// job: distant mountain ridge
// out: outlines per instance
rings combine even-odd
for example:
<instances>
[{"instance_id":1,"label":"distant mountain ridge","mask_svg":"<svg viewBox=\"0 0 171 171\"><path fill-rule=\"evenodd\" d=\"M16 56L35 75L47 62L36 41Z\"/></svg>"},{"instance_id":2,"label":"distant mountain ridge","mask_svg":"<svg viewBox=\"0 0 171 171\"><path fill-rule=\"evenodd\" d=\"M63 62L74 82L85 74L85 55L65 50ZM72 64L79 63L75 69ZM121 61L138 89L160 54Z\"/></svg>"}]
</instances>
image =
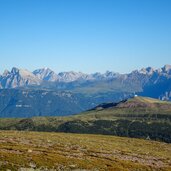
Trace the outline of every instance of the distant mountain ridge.
<instances>
[{"instance_id":1,"label":"distant mountain ridge","mask_svg":"<svg viewBox=\"0 0 171 171\"><path fill-rule=\"evenodd\" d=\"M56 73L50 69L46 68L38 69L32 72L25 69L19 69L14 67L11 71L5 70L3 74L0 77L0 89L22 88L26 88L47 89L65 91L70 91L83 94L89 94L90 96L95 95L109 93L111 92L117 94L117 93L132 94L136 93L144 96L148 96L156 98L159 98L163 100L171 100L171 65L166 65L161 68L155 69L151 67L143 68L139 70L135 70L130 73L126 74L120 74L115 72L109 71L104 72L106 73L101 73L97 72L92 74L87 74L80 72L73 72L75 71L68 72L64 72ZM120 98L117 99L120 100Z\"/></svg>"},{"instance_id":2,"label":"distant mountain ridge","mask_svg":"<svg viewBox=\"0 0 171 171\"><path fill-rule=\"evenodd\" d=\"M57 74L55 72L48 68L37 69L32 72L31 72L26 69L21 69L14 67L10 70L12 71L5 70L3 74L1 75L0 76L0 88L13 88L22 87L30 85L40 85L40 83L44 81L53 82L62 82L66 83L71 82L82 80L82 81L93 80L98 80L115 78L115 77L120 74L114 72L106 71L106 73L102 74L98 72L96 73L91 74L87 74L80 72L76 72L72 71L68 72L61 72Z\"/></svg>"},{"instance_id":3,"label":"distant mountain ridge","mask_svg":"<svg viewBox=\"0 0 171 171\"><path fill-rule=\"evenodd\" d=\"M143 68L139 70L135 70L128 74L121 74L114 72L110 71L106 71L106 72L102 74L103 73L98 72L90 74L86 74L81 72L73 72L75 71L65 72L55 73L55 72L48 68L37 69L32 72L31 72L26 69L21 69L14 67L13 67L11 71L5 70L3 74L1 75L1 81L2 79L6 79L8 78L10 82L14 77L20 76L22 78L20 79L36 80L36 82L31 82L28 84L32 84L37 83L38 85L40 81L49 81L56 82L54 81L63 82L71 82L79 80L101 80L118 78L122 77L124 79L123 80L127 78L131 75L140 74L149 76L150 75L158 74L159 76L163 75L164 76L171 77L171 65L165 65L164 67L157 69L155 69L151 67ZM17 83L16 85L11 85L11 88L19 86L21 86ZM4 83L4 89L6 87L10 87L10 85L6 86ZM20 81L19 79L17 80L16 78L16 81ZM22 86L24 86L24 84L22 84L21 85ZM27 84L27 83L25 84L26 86ZM1 86L2 87L3 89L3 86Z\"/></svg>"}]
</instances>

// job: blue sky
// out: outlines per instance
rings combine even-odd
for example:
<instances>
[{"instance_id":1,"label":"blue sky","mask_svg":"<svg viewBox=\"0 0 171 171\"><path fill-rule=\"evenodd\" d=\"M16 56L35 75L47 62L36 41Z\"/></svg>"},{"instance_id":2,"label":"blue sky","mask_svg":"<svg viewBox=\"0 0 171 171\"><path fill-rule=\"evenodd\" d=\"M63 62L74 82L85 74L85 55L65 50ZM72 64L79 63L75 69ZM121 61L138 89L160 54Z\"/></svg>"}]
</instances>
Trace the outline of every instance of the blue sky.
<instances>
[{"instance_id":1,"label":"blue sky","mask_svg":"<svg viewBox=\"0 0 171 171\"><path fill-rule=\"evenodd\" d=\"M102 72L109 70L124 73L147 66L160 67L166 64L171 64L171 0L0 0L0 72L7 68L10 69L14 66L31 70L44 67L49 67L57 72L62 71L70 71L70 70L86 72L88 73L98 71Z\"/></svg>"}]
</instances>

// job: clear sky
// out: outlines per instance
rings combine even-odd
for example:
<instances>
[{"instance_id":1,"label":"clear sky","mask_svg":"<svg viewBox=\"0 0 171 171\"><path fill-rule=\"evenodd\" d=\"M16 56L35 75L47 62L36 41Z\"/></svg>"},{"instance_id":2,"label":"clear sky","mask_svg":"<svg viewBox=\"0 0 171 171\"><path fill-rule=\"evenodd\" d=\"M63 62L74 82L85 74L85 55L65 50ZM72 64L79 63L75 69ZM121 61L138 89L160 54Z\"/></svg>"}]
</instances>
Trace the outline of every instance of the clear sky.
<instances>
[{"instance_id":1,"label":"clear sky","mask_svg":"<svg viewBox=\"0 0 171 171\"><path fill-rule=\"evenodd\" d=\"M109 70L124 73L147 66L160 67L166 64L171 64L171 0L0 0L0 72L7 68L10 69L14 66L31 70L44 67L48 67L57 72L62 71L70 71L70 70L86 72L88 73L98 71L102 72Z\"/></svg>"}]
</instances>

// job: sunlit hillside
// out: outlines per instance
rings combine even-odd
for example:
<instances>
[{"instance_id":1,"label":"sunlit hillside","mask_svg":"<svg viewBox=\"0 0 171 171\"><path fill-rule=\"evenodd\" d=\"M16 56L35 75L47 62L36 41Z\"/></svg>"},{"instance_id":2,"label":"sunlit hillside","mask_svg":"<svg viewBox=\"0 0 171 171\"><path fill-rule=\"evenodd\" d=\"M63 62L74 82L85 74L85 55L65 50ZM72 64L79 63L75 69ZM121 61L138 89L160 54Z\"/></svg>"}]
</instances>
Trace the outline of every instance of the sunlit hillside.
<instances>
[{"instance_id":1,"label":"sunlit hillside","mask_svg":"<svg viewBox=\"0 0 171 171\"><path fill-rule=\"evenodd\" d=\"M167 171L171 170L171 145L169 144L157 142L146 140L137 139L123 138L112 136L71 134L61 133L28 132L6 131L0 131L0 166L1 170L6 170L8 169L12 171L25 171L29 168L33 170L39 170L64 171L69 170L89 171L87 170L96 171L129 171L139 171L137 170L146 171L150 171L154 170L163 171Z\"/></svg>"}]
</instances>

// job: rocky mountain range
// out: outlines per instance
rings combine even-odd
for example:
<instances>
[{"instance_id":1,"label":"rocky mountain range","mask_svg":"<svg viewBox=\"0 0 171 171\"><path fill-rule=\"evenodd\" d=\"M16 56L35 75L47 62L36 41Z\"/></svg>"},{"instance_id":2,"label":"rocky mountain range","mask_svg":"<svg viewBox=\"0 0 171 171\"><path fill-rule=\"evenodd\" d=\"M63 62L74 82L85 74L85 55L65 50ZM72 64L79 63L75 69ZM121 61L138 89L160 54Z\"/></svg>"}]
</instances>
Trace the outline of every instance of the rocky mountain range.
<instances>
[{"instance_id":1,"label":"rocky mountain range","mask_svg":"<svg viewBox=\"0 0 171 171\"><path fill-rule=\"evenodd\" d=\"M98 72L90 74L86 74L81 72L76 72L72 71L68 72L61 72L57 74L53 71L51 69L47 68L38 69L32 72L29 71L25 69L19 69L15 67L10 71L6 70L4 72L0 77L0 88L10 88L25 87L31 85L37 86L41 85L44 81L47 82L65 83L78 82L85 82L90 81L92 82L97 81L116 80L120 80L123 82L128 82L132 80L137 81L141 81L141 84L144 85L149 81L154 83L155 84L163 79L167 79L171 78L171 65L165 65L164 67L157 69L155 69L151 67L143 68L139 70L132 71L131 73L125 74L121 74L110 71L107 71L103 74Z\"/></svg>"},{"instance_id":2,"label":"rocky mountain range","mask_svg":"<svg viewBox=\"0 0 171 171\"><path fill-rule=\"evenodd\" d=\"M76 92L88 94L92 93L117 92L122 92L141 93L141 95L151 96L157 98L165 99L169 100L171 97L171 65L165 65L164 67L157 69L151 67L143 68L139 70L132 71L131 73L125 74L121 74L111 71L107 71L103 74L98 72L91 74L87 74L80 72L73 72L75 71L68 72L64 72L56 73L50 69L46 68L38 69L32 72L25 69L19 69L14 67L11 71L5 70L3 74L0 77L0 89L15 88L21 88L32 87L40 89L44 88L47 89L64 90L68 90ZM155 91L150 91L153 89Z\"/></svg>"},{"instance_id":3,"label":"rocky mountain range","mask_svg":"<svg viewBox=\"0 0 171 171\"><path fill-rule=\"evenodd\" d=\"M9 88L24 87L30 85L40 85L42 81L41 79L40 79L35 75L31 72L25 69L19 69L14 67L11 71L5 70L3 74L1 75L0 76L0 87L1 89L5 88Z\"/></svg>"},{"instance_id":4,"label":"rocky mountain range","mask_svg":"<svg viewBox=\"0 0 171 171\"><path fill-rule=\"evenodd\" d=\"M10 71L7 70L6 69L2 75L0 75L0 88L12 88L25 87L31 85L39 85L45 81L46 82L61 82L65 83L77 81L97 80L107 78L112 78L116 75L114 73L110 72L109 71L104 74L99 73L89 74L83 74L85 73L70 71L72 72L61 72L57 74L53 71L51 69L47 68L38 69L32 72L29 71L25 69L19 69L15 67Z\"/></svg>"},{"instance_id":5,"label":"rocky mountain range","mask_svg":"<svg viewBox=\"0 0 171 171\"><path fill-rule=\"evenodd\" d=\"M121 74L109 71L102 73L87 74L79 72L64 72L56 73L48 68L38 69L32 72L25 69L12 68L11 72L6 69L0 77L0 117L16 117L45 116L69 115L90 109L102 103L111 102L117 102L135 95L136 94L155 98L163 100L171 100L171 65L165 65L164 67L157 69L150 67L133 71L127 74Z\"/></svg>"}]
</instances>

